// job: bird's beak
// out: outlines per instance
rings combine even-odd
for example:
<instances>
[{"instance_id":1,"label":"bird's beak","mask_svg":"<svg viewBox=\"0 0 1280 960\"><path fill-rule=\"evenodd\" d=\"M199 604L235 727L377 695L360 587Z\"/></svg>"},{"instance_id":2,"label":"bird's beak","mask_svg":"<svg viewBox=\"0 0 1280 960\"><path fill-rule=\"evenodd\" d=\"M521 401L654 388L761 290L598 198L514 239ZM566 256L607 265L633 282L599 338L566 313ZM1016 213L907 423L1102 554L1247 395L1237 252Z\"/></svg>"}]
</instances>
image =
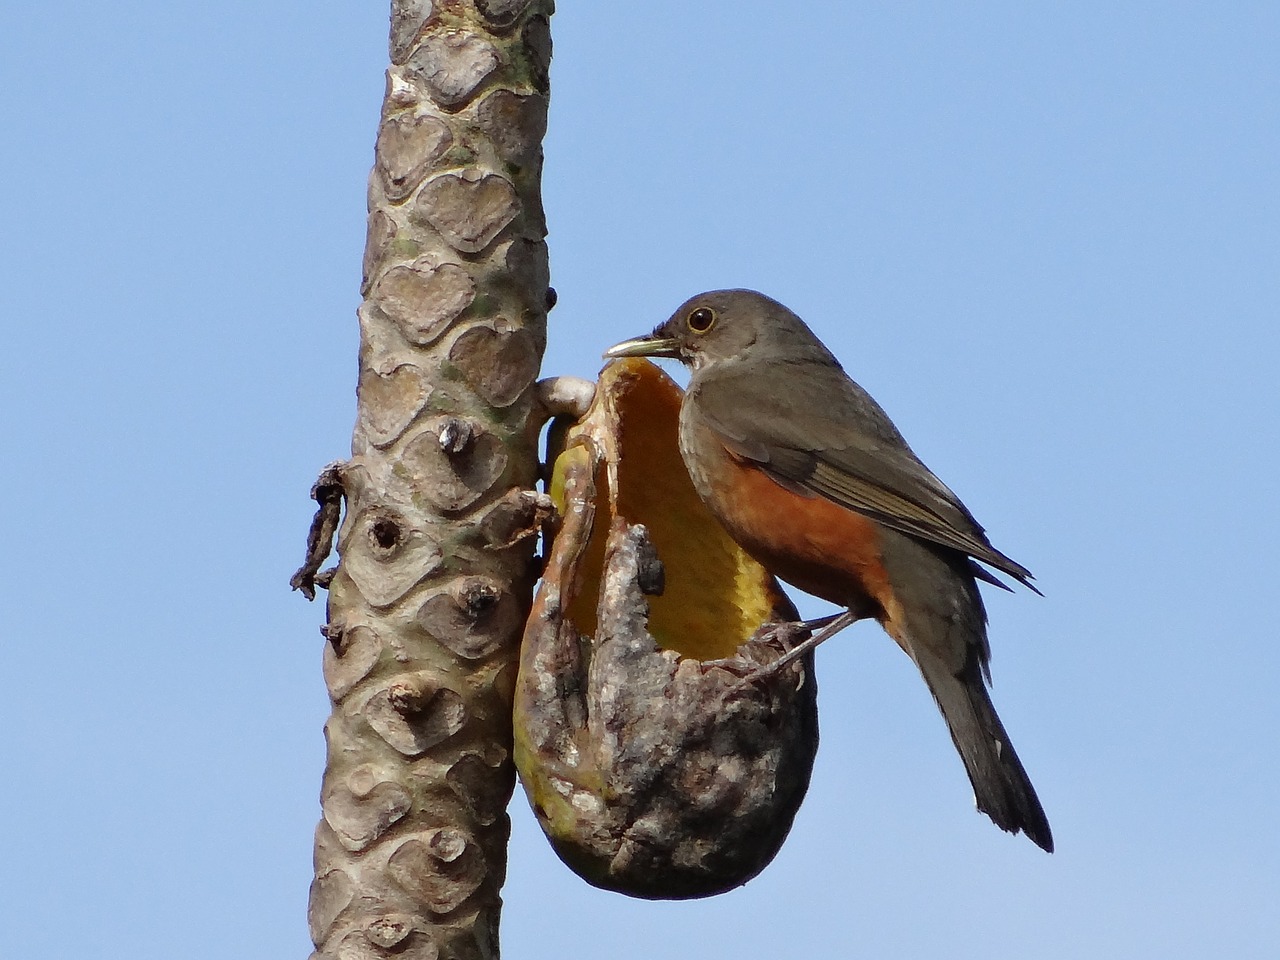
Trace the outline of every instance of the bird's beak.
<instances>
[{"instance_id":1,"label":"bird's beak","mask_svg":"<svg viewBox=\"0 0 1280 960\"><path fill-rule=\"evenodd\" d=\"M647 336L624 341L609 348L603 355L606 359L641 356L680 359L680 341L673 338L663 338L652 334Z\"/></svg>"}]
</instances>

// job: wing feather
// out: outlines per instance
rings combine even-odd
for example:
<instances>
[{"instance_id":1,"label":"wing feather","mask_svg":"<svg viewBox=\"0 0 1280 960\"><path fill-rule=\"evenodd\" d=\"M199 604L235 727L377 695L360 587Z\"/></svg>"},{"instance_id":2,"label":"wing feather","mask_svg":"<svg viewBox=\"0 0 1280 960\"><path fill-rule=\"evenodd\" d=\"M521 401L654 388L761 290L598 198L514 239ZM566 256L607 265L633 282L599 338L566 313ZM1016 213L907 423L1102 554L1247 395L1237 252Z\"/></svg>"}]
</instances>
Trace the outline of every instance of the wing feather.
<instances>
[{"instance_id":1,"label":"wing feather","mask_svg":"<svg viewBox=\"0 0 1280 960\"><path fill-rule=\"evenodd\" d=\"M734 401L743 385L730 376L704 378L695 388L698 414L736 457L752 462L786 488L824 497L898 531L958 551L1007 574L1038 593L1028 570L991 546L982 528L960 500L918 459L875 401L837 368L775 369L762 375L754 372L749 395L768 397L768 407L749 418ZM819 414L799 416L787 399L795 376L802 376L825 397ZM983 579L1002 584L989 574Z\"/></svg>"}]
</instances>

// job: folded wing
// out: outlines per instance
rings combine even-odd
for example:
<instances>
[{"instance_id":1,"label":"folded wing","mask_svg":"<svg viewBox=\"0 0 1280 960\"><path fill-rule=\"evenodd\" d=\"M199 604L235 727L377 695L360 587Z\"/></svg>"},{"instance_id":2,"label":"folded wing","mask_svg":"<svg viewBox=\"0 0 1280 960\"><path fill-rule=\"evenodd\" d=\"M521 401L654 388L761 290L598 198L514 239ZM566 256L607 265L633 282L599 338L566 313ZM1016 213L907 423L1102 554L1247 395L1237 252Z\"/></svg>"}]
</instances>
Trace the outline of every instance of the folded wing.
<instances>
[{"instance_id":1,"label":"folded wing","mask_svg":"<svg viewBox=\"0 0 1280 960\"><path fill-rule=\"evenodd\" d=\"M733 374L704 378L697 385L699 413L735 456L750 461L787 488L824 497L900 532L959 551L1008 575L1037 592L1028 570L991 546L983 530L959 499L918 459L876 402L838 369L808 364L775 366L763 376L791 389L770 389L756 370L750 392L735 384ZM823 396L821 416L812 415L812 406L801 416L785 398L792 395L797 378L803 378L806 391ZM745 395L767 398L764 410L743 410L735 398ZM975 566L975 574L1002 587L1000 582Z\"/></svg>"}]
</instances>

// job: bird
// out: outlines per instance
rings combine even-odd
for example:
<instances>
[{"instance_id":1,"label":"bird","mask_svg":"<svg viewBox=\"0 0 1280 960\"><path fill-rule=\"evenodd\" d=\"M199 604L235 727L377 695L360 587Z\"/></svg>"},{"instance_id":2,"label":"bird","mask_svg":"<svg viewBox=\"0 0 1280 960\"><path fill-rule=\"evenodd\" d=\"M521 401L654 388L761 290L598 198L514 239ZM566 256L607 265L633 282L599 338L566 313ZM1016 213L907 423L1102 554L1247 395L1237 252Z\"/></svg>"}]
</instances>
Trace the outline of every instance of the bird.
<instances>
[{"instance_id":1,"label":"bird","mask_svg":"<svg viewBox=\"0 0 1280 960\"><path fill-rule=\"evenodd\" d=\"M1044 851L1053 852L1053 837L1044 809L991 701L987 618L977 579L1008 589L985 565L1039 593L1029 570L994 548L971 512L918 458L878 403L846 374L839 361L798 315L779 302L754 290L726 288L692 296L650 334L620 343L604 352L607 359L637 356L678 359L692 371L679 415L679 448L698 495L735 541L777 578L846 610L815 642L856 619L873 618L915 663L942 714L971 783L978 809L1005 831L1024 834Z\"/></svg>"}]
</instances>

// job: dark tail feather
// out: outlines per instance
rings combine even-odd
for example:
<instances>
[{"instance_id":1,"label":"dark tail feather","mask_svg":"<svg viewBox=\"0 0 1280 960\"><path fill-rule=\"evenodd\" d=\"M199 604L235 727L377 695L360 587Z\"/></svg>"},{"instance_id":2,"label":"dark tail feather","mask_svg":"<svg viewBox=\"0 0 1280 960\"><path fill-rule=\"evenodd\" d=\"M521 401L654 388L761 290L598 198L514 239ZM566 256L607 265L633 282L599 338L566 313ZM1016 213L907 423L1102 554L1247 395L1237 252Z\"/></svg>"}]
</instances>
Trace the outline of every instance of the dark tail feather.
<instances>
[{"instance_id":1,"label":"dark tail feather","mask_svg":"<svg viewBox=\"0 0 1280 960\"><path fill-rule=\"evenodd\" d=\"M1043 808L994 708L976 663L971 662L964 675L956 677L939 664L919 665L942 712L973 787L978 809L987 814L997 826L1011 833L1021 832L1047 852L1053 852L1053 837Z\"/></svg>"}]
</instances>

